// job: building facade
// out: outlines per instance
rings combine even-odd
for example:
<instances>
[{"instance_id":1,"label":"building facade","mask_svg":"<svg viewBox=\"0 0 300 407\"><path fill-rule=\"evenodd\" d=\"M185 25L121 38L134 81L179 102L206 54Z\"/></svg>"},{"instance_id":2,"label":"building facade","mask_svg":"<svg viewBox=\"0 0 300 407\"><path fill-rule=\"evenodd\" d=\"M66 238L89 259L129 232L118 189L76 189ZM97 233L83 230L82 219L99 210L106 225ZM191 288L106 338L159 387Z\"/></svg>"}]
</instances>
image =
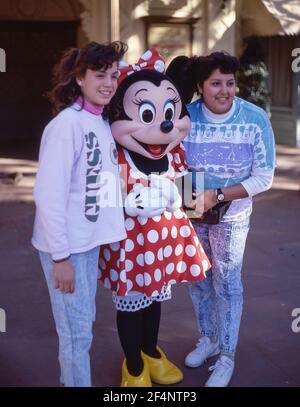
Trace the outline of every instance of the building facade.
<instances>
[{"instance_id":1,"label":"building facade","mask_svg":"<svg viewBox=\"0 0 300 407\"><path fill-rule=\"evenodd\" d=\"M6 51L7 66L5 73L0 73L0 86L5 98L0 102L1 140L15 140L21 142L29 137L37 141L42 129L50 115L50 106L43 95L50 87L51 68L64 48L71 46L81 46L92 40L102 42L120 39L129 44L126 60L133 62L150 46L156 46L168 62L176 55L206 54L216 50L223 50L238 56L242 55L245 39L253 36L257 36L265 52L265 60L270 73L269 87L272 94L271 118L274 128L277 142L300 147L300 107L298 91L300 88L299 73L292 70L293 50L300 48L300 6L298 0L124 0L4 0L0 2L0 47ZM16 110L20 112L19 121L14 120Z\"/></svg>"}]
</instances>

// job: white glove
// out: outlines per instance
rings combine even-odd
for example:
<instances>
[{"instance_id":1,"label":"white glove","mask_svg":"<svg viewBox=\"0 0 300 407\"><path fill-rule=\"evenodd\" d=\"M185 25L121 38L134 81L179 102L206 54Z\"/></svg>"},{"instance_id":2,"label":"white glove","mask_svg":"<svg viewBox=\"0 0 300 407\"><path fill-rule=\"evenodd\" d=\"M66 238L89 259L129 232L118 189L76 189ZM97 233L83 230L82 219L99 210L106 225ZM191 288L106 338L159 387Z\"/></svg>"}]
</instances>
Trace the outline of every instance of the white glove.
<instances>
[{"instance_id":1,"label":"white glove","mask_svg":"<svg viewBox=\"0 0 300 407\"><path fill-rule=\"evenodd\" d=\"M125 205L125 212L130 216L142 216L150 218L156 216L161 215L166 209L168 201L163 195L160 189L156 188L149 187L145 187L141 184L135 184L132 191L128 194L125 200L124 207Z\"/></svg>"},{"instance_id":2,"label":"white glove","mask_svg":"<svg viewBox=\"0 0 300 407\"><path fill-rule=\"evenodd\" d=\"M172 212L173 212L179 209L182 205L182 199L180 195L177 187L175 183L168 178L160 176L155 174L151 174L150 179L150 183L151 187L157 188L161 190L162 195L167 199L167 211Z\"/></svg>"}]
</instances>

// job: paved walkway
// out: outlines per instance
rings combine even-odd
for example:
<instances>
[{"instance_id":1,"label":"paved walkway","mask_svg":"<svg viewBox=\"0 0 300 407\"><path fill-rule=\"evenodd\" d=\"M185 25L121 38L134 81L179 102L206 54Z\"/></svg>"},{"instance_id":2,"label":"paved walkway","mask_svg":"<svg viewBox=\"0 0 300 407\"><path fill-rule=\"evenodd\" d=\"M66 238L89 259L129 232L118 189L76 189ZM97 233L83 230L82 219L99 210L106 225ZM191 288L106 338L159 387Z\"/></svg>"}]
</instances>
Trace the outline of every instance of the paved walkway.
<instances>
[{"instance_id":1,"label":"paved walkway","mask_svg":"<svg viewBox=\"0 0 300 407\"><path fill-rule=\"evenodd\" d=\"M231 386L300 386L300 333L292 333L292 310L300 307L300 191L299 183L300 150L278 146L278 169L272 190L256 198L252 220L252 228L249 235L244 264L245 303L236 362L236 369ZM31 195L36 165L35 161L16 160L0 158L0 307L6 311L6 333L0 333L0 386L58 386L57 340L46 287L37 256L30 243L34 209ZM208 364L195 370L183 367L184 357L193 347L197 339L196 325L186 284L173 289L174 300L164 304L160 335L160 344L174 362L183 369L186 379L178 386L203 386L208 376ZM119 386L122 354L117 335L115 321L115 311L108 291L99 286L97 298L97 319L94 331L95 337L91 353L93 378L95 386ZM13 174L23 173L22 179Z\"/></svg>"}]
</instances>

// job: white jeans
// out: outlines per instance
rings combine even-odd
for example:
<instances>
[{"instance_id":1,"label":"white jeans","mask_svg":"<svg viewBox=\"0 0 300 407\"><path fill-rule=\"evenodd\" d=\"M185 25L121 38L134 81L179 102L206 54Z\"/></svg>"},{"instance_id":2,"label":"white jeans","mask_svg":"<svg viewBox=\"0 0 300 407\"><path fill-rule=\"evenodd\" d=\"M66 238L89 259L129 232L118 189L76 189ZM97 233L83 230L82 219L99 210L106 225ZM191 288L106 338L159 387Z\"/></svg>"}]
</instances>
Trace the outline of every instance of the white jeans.
<instances>
[{"instance_id":1,"label":"white jeans","mask_svg":"<svg viewBox=\"0 0 300 407\"><path fill-rule=\"evenodd\" d=\"M92 340L92 325L96 315L95 298L97 288L99 247L97 247L87 252L71 255L71 260L75 275L75 291L71 294L62 293L59 289L55 289L53 283L53 262L49 253L39 252L41 263L47 282L56 329L59 339L59 359L61 370L61 382L68 387L91 387L90 361L89 352Z\"/></svg>"}]
</instances>

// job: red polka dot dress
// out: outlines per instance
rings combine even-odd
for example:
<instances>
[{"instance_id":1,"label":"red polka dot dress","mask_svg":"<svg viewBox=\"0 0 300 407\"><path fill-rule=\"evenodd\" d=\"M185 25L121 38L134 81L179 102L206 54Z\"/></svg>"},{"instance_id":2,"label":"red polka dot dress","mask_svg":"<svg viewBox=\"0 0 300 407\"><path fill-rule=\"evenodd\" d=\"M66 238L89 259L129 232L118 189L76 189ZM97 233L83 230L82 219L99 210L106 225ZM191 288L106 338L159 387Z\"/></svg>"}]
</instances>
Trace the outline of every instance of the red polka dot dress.
<instances>
[{"instance_id":1,"label":"red polka dot dress","mask_svg":"<svg viewBox=\"0 0 300 407\"><path fill-rule=\"evenodd\" d=\"M157 297L166 292L166 288L175 283L198 281L204 279L206 271L210 268L210 264L191 223L184 211L181 208L174 212L165 211L162 215L151 218L139 216L131 217L125 213L125 225L127 233L127 238L119 242L101 246L99 261L100 277L105 286L110 289L119 297L127 296L137 292L149 298ZM137 169L132 161L128 152L120 147L118 151L121 176L122 189L127 188L128 194L135 183L142 182L145 186L149 177ZM173 180L177 177L186 174L186 166L184 162L184 150L182 146L178 146L168 154L169 166L168 171L162 175Z\"/></svg>"}]
</instances>

